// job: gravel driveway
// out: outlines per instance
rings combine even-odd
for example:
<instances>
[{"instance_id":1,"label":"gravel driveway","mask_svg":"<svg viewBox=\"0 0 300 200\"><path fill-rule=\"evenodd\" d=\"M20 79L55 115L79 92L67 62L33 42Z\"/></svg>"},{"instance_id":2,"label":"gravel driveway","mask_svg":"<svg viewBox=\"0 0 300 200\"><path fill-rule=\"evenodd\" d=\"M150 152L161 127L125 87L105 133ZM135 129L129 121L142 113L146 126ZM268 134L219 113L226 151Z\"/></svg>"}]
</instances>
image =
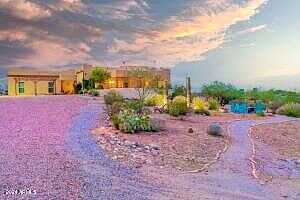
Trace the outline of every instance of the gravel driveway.
<instances>
[{"instance_id":1,"label":"gravel driveway","mask_svg":"<svg viewBox=\"0 0 300 200\"><path fill-rule=\"evenodd\" d=\"M263 183L258 179L254 178L253 174L253 170L250 159L252 154L252 143L248 136L251 126L263 123L276 123L293 120L293 119L278 116L270 119L254 121L255 120L238 121L231 123L230 134L232 140L232 144L226 153L221 156L220 160L205 171L201 173L186 173L168 169L164 170L161 170L159 176L157 176L158 169L154 168L150 168L147 173L158 178L170 188L171 199L202 199L217 200L215 199L230 200L298 200L300 196L300 179L292 183L289 179L282 179L278 182ZM166 199L163 197L159 197L159 199Z\"/></svg>"},{"instance_id":2,"label":"gravel driveway","mask_svg":"<svg viewBox=\"0 0 300 200\"><path fill-rule=\"evenodd\" d=\"M118 164L107 158L103 152L99 149L89 135L89 130L99 125L99 115L101 109L96 100L71 96L50 96L48 97L14 98L4 98L0 99L0 139L0 188L1 194L0 199L149 199L152 194L160 190L155 187L150 185L138 177L138 174L134 171Z\"/></svg>"}]
</instances>

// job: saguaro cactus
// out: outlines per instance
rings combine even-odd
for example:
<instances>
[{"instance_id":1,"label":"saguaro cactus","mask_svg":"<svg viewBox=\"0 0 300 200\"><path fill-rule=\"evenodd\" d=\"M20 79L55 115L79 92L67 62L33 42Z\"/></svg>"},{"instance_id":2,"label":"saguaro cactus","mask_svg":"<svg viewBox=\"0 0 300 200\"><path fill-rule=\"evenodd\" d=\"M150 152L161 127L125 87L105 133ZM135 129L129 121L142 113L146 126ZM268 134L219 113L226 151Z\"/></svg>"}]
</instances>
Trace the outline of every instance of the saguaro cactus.
<instances>
[{"instance_id":1,"label":"saguaro cactus","mask_svg":"<svg viewBox=\"0 0 300 200\"><path fill-rule=\"evenodd\" d=\"M192 98L191 85L191 81L190 77L187 77L186 80L186 87L187 95L186 93L187 97L187 104L189 108L192 102Z\"/></svg>"}]
</instances>

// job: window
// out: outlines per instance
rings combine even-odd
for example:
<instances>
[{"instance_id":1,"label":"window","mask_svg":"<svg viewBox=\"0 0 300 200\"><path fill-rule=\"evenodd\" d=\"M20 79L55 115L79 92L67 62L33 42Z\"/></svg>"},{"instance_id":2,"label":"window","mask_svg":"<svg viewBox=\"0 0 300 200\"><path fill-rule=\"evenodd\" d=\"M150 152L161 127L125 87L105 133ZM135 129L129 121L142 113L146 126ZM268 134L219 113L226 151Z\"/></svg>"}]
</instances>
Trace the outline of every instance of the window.
<instances>
[{"instance_id":1,"label":"window","mask_svg":"<svg viewBox=\"0 0 300 200\"><path fill-rule=\"evenodd\" d=\"M18 85L19 90L19 94L24 94L25 90L25 86L24 82L19 82Z\"/></svg>"},{"instance_id":2,"label":"window","mask_svg":"<svg viewBox=\"0 0 300 200\"><path fill-rule=\"evenodd\" d=\"M54 82L52 81L50 82L48 82L48 93L50 94L54 93Z\"/></svg>"}]
</instances>

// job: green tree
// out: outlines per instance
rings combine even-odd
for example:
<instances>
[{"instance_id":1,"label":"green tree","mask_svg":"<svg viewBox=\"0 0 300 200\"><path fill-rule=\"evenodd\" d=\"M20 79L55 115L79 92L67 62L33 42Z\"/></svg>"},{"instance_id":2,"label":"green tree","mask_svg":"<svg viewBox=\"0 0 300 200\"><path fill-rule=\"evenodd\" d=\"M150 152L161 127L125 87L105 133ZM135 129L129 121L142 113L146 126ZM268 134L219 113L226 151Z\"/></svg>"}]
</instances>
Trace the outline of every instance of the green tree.
<instances>
[{"instance_id":1,"label":"green tree","mask_svg":"<svg viewBox=\"0 0 300 200\"><path fill-rule=\"evenodd\" d=\"M173 90L172 97L173 98L175 98L177 96L186 96L186 87L182 85L175 85Z\"/></svg>"},{"instance_id":2,"label":"green tree","mask_svg":"<svg viewBox=\"0 0 300 200\"><path fill-rule=\"evenodd\" d=\"M105 69L100 67L96 67L96 68L92 70L91 76L91 80L95 83L102 85L105 81L111 78L111 74L106 70Z\"/></svg>"},{"instance_id":3,"label":"green tree","mask_svg":"<svg viewBox=\"0 0 300 200\"><path fill-rule=\"evenodd\" d=\"M210 83L203 86L202 89L202 94L206 96L208 98L213 98L218 100L221 105L224 105L235 99L240 99L244 98L244 91L242 90L237 89L236 87L230 84L223 83L223 82L216 81L211 83Z\"/></svg>"}]
</instances>

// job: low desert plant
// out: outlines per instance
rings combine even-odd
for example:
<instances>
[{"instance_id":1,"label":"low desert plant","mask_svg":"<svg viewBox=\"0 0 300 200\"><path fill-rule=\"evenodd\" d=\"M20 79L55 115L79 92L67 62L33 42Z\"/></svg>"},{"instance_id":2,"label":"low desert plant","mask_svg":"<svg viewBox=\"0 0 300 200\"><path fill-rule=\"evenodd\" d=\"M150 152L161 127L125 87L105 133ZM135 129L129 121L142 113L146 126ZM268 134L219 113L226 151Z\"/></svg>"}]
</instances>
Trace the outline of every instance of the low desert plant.
<instances>
[{"instance_id":1,"label":"low desert plant","mask_svg":"<svg viewBox=\"0 0 300 200\"><path fill-rule=\"evenodd\" d=\"M218 110L220 107L220 103L218 102L219 101L213 98L212 98L208 100L209 110Z\"/></svg>"},{"instance_id":2,"label":"low desert plant","mask_svg":"<svg viewBox=\"0 0 300 200\"><path fill-rule=\"evenodd\" d=\"M89 95L94 96L99 96L99 91L96 90L96 89L92 89L88 91Z\"/></svg>"},{"instance_id":3,"label":"low desert plant","mask_svg":"<svg viewBox=\"0 0 300 200\"><path fill-rule=\"evenodd\" d=\"M176 117L180 115L184 115L188 112L188 108L186 100L187 99L183 96L179 96L175 97L170 103L169 101L168 109L168 113L171 115Z\"/></svg>"},{"instance_id":4,"label":"low desert plant","mask_svg":"<svg viewBox=\"0 0 300 200\"><path fill-rule=\"evenodd\" d=\"M112 115L111 120L113 125L116 129L120 129L119 128L120 121L118 115Z\"/></svg>"},{"instance_id":5,"label":"low desert plant","mask_svg":"<svg viewBox=\"0 0 300 200\"><path fill-rule=\"evenodd\" d=\"M289 103L287 104L286 104L279 108L276 112L278 114L285 115L291 117L295 117L300 118L300 104L298 103Z\"/></svg>"},{"instance_id":6,"label":"low desert plant","mask_svg":"<svg viewBox=\"0 0 300 200\"><path fill-rule=\"evenodd\" d=\"M107 105L111 105L115 102L123 102L124 100L123 96L118 93L117 92L113 90L114 91L110 91L108 94L104 95L104 100Z\"/></svg>"},{"instance_id":7,"label":"low desert plant","mask_svg":"<svg viewBox=\"0 0 300 200\"><path fill-rule=\"evenodd\" d=\"M199 97L194 97L193 100L193 106L194 110L201 110L207 107L206 102L202 99Z\"/></svg>"},{"instance_id":8,"label":"low desert plant","mask_svg":"<svg viewBox=\"0 0 300 200\"><path fill-rule=\"evenodd\" d=\"M114 102L112 105L108 105L107 107L109 116L110 115L111 116L118 115L122 109L123 111L123 109L127 107L126 106L123 102L118 101Z\"/></svg>"},{"instance_id":9,"label":"low desert plant","mask_svg":"<svg viewBox=\"0 0 300 200\"><path fill-rule=\"evenodd\" d=\"M264 117L265 115L265 113L263 112L258 112L257 111L256 116L260 117Z\"/></svg>"},{"instance_id":10,"label":"low desert plant","mask_svg":"<svg viewBox=\"0 0 300 200\"><path fill-rule=\"evenodd\" d=\"M165 103L164 96L165 95L157 94L152 96L148 98L147 97L145 104L148 106L162 106L160 107L164 106Z\"/></svg>"},{"instance_id":11,"label":"low desert plant","mask_svg":"<svg viewBox=\"0 0 300 200\"><path fill-rule=\"evenodd\" d=\"M126 102L126 106L127 108L135 111L136 113L141 114L142 114L143 110L144 107L143 102L142 102L138 100L129 100L127 101Z\"/></svg>"},{"instance_id":12,"label":"low desert plant","mask_svg":"<svg viewBox=\"0 0 300 200\"><path fill-rule=\"evenodd\" d=\"M279 99L277 100L275 100L269 103L268 107L272 112L274 114L276 113L276 109L277 110L285 104L283 100Z\"/></svg>"},{"instance_id":13,"label":"low desert plant","mask_svg":"<svg viewBox=\"0 0 300 200\"><path fill-rule=\"evenodd\" d=\"M118 128L122 131L126 133L134 133L138 131L152 131L150 119L151 118L147 115L138 115L133 111L135 110L122 110L117 117L117 119L114 119L115 123L116 123Z\"/></svg>"},{"instance_id":14,"label":"low desert plant","mask_svg":"<svg viewBox=\"0 0 300 200\"><path fill-rule=\"evenodd\" d=\"M194 110L195 114L205 115L206 116L210 116L211 115L208 109L204 107L205 108L196 109Z\"/></svg>"}]
</instances>

